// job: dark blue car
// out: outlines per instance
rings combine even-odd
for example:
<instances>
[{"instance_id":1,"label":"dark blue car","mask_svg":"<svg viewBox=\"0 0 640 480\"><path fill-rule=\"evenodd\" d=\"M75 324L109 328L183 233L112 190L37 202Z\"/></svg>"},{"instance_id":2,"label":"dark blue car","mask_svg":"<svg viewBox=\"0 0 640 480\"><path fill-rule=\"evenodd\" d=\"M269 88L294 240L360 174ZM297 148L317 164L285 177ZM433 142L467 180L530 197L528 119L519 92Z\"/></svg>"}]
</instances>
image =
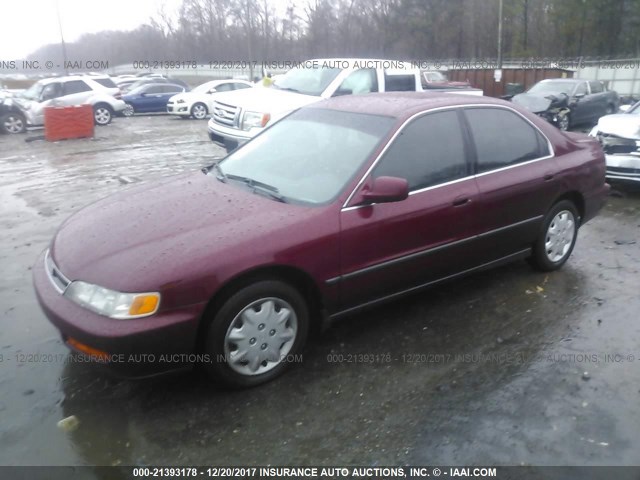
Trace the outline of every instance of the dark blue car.
<instances>
[{"instance_id":1,"label":"dark blue car","mask_svg":"<svg viewBox=\"0 0 640 480\"><path fill-rule=\"evenodd\" d=\"M178 93L186 92L189 89L177 84L159 83L153 83L138 87L121 98L126 102L127 106L123 112L124 116L131 116L136 113L161 112L166 112L167 103L170 98Z\"/></svg>"}]
</instances>

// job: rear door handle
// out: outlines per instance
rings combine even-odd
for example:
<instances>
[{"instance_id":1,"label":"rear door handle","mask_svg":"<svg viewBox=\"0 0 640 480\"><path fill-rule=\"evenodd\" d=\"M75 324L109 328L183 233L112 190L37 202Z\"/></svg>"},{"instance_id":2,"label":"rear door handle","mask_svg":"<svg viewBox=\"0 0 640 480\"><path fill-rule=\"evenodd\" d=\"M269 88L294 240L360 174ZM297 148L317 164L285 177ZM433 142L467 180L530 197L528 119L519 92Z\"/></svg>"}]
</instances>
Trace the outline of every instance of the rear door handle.
<instances>
[{"instance_id":1,"label":"rear door handle","mask_svg":"<svg viewBox=\"0 0 640 480\"><path fill-rule=\"evenodd\" d=\"M461 206L466 204L471 201L470 200L468 197L458 197L452 203L454 207Z\"/></svg>"}]
</instances>

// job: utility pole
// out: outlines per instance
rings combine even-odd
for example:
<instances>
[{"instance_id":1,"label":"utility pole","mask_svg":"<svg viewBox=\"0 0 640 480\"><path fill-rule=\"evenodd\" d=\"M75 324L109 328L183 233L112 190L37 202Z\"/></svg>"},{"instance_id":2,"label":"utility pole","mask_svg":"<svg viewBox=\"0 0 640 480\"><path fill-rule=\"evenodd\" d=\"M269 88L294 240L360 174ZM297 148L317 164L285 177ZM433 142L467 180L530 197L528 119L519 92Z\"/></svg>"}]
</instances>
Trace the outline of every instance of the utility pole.
<instances>
[{"instance_id":1,"label":"utility pole","mask_svg":"<svg viewBox=\"0 0 640 480\"><path fill-rule=\"evenodd\" d=\"M497 68L502 70L502 40L503 18L503 0L499 0L499 7L498 40L498 63Z\"/></svg>"},{"instance_id":2,"label":"utility pole","mask_svg":"<svg viewBox=\"0 0 640 480\"><path fill-rule=\"evenodd\" d=\"M62 50L63 54L63 62L65 73L68 74L67 63L67 57L66 46L63 35L63 31L61 21L60 15L59 0L56 0L56 10L60 33Z\"/></svg>"}]
</instances>

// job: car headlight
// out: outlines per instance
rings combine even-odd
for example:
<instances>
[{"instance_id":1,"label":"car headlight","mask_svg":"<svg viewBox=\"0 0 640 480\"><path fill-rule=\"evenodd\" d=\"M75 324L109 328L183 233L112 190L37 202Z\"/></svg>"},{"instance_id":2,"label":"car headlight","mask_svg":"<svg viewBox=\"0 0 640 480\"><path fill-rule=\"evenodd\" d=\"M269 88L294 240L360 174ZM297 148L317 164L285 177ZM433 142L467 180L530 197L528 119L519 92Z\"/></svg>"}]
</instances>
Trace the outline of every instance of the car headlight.
<instances>
[{"instance_id":1,"label":"car headlight","mask_svg":"<svg viewBox=\"0 0 640 480\"><path fill-rule=\"evenodd\" d=\"M143 317L154 314L158 309L160 302L160 294L156 292L142 293L123 293L81 281L74 281L64 290L64 296L84 307L97 313L115 319L127 319Z\"/></svg>"},{"instance_id":2,"label":"car headlight","mask_svg":"<svg viewBox=\"0 0 640 480\"><path fill-rule=\"evenodd\" d=\"M254 128L262 128L268 123L270 119L270 113L254 112L248 111L244 113L242 124L242 130L248 131Z\"/></svg>"},{"instance_id":3,"label":"car headlight","mask_svg":"<svg viewBox=\"0 0 640 480\"><path fill-rule=\"evenodd\" d=\"M184 99L180 99L175 102L179 104L185 103L185 100Z\"/></svg>"}]
</instances>

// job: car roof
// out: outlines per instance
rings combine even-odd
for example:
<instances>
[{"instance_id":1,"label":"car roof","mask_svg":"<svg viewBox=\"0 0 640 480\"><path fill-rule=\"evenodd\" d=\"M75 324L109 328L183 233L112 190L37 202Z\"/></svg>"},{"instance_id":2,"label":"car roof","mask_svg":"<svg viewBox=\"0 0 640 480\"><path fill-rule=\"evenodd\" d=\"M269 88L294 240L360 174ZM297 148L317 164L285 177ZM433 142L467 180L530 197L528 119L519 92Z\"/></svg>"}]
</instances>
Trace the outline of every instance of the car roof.
<instances>
[{"instance_id":1,"label":"car roof","mask_svg":"<svg viewBox=\"0 0 640 480\"><path fill-rule=\"evenodd\" d=\"M304 108L321 108L367 114L388 116L403 119L426 110L445 107L470 105L507 106L514 109L513 103L488 97L451 93L427 92L389 92L385 93L373 93L361 95L348 95L336 97L310 105Z\"/></svg>"}]
</instances>

